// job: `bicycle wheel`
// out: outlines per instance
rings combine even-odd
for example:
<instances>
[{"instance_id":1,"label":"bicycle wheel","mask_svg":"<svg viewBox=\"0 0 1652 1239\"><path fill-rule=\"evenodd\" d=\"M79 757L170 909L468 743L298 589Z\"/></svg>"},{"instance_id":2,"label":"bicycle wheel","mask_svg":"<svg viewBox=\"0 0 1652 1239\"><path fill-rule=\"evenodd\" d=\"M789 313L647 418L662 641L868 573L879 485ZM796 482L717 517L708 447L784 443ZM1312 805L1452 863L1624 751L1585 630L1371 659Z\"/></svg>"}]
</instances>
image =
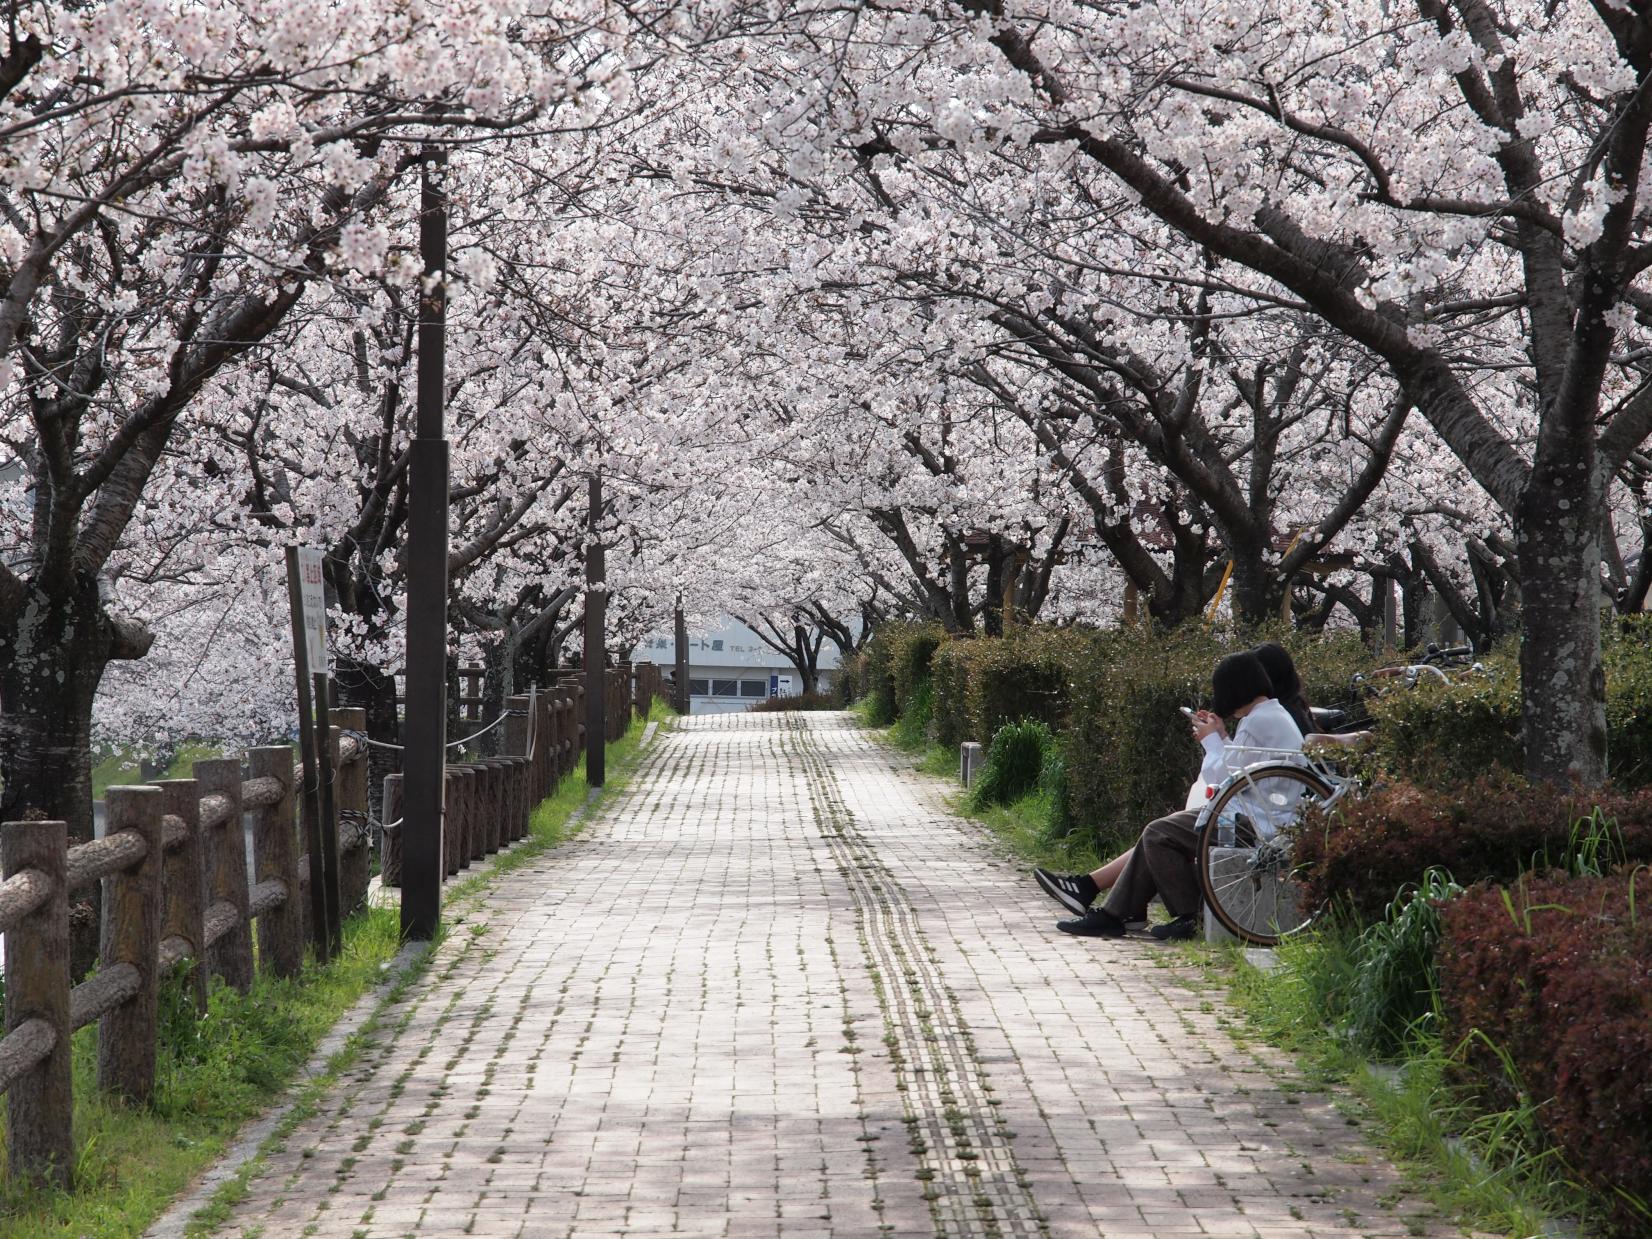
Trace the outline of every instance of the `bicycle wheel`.
<instances>
[{"instance_id":1,"label":"bicycle wheel","mask_svg":"<svg viewBox=\"0 0 1652 1239\"><path fill-rule=\"evenodd\" d=\"M1301 906L1294 876L1289 829L1311 805L1328 801L1334 786L1315 771L1287 762L1258 767L1224 784L1202 815L1197 865L1206 904L1219 923L1242 941L1268 947L1308 924L1312 911Z\"/></svg>"}]
</instances>

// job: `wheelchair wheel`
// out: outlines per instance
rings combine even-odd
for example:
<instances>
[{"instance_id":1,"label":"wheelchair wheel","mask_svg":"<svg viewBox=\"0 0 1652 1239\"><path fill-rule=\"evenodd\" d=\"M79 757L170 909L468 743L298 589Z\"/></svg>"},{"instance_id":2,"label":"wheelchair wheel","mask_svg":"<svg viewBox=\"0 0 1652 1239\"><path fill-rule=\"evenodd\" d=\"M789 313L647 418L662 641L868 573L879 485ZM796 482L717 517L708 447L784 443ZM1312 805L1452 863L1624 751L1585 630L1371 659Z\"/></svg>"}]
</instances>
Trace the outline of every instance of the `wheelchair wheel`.
<instances>
[{"instance_id":1,"label":"wheelchair wheel","mask_svg":"<svg viewBox=\"0 0 1652 1239\"><path fill-rule=\"evenodd\" d=\"M1244 942L1268 947L1306 926L1314 911L1303 906L1294 876L1291 829L1305 811L1332 798L1333 785L1312 770L1286 762L1258 767L1226 782L1202 814L1197 863L1206 906L1221 925Z\"/></svg>"}]
</instances>

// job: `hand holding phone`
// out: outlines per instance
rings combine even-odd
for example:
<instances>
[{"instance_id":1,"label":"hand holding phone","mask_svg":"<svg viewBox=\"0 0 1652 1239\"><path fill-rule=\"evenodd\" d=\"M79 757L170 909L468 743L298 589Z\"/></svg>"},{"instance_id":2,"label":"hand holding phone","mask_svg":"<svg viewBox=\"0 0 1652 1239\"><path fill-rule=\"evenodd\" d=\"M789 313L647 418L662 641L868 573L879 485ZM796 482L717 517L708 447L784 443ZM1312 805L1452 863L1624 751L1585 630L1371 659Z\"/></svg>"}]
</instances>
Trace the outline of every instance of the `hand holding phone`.
<instances>
[{"instance_id":1,"label":"hand holding phone","mask_svg":"<svg viewBox=\"0 0 1652 1239\"><path fill-rule=\"evenodd\" d=\"M1191 720L1196 716L1194 710L1185 706L1179 707L1181 713L1182 713Z\"/></svg>"}]
</instances>

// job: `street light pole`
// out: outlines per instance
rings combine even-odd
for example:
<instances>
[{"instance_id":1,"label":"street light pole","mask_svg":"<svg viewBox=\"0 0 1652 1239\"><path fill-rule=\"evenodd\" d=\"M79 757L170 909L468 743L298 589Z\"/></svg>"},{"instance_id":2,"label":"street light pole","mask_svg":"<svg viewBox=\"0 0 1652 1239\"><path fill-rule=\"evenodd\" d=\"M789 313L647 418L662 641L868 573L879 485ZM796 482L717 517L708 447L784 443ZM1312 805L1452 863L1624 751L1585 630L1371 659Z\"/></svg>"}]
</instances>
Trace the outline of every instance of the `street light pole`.
<instances>
[{"instance_id":1,"label":"street light pole","mask_svg":"<svg viewBox=\"0 0 1652 1239\"><path fill-rule=\"evenodd\" d=\"M444 427L447 218L445 149L426 148L422 154L420 244L424 275L419 301L416 434L409 448L408 593L403 789L401 926L403 937L430 940L440 927L445 773L448 547L450 460Z\"/></svg>"},{"instance_id":2,"label":"street light pole","mask_svg":"<svg viewBox=\"0 0 1652 1239\"><path fill-rule=\"evenodd\" d=\"M587 711L586 726L586 771L588 786L603 787L605 780L606 685L605 614L605 551L600 539L602 493L600 472L593 472L589 481L588 537L586 547L586 592L584 650L585 691Z\"/></svg>"},{"instance_id":3,"label":"street light pole","mask_svg":"<svg viewBox=\"0 0 1652 1239\"><path fill-rule=\"evenodd\" d=\"M678 593L674 619L675 623L674 639L675 643L674 700L673 704L678 713L684 715L689 714L691 705L687 627L682 595Z\"/></svg>"}]
</instances>

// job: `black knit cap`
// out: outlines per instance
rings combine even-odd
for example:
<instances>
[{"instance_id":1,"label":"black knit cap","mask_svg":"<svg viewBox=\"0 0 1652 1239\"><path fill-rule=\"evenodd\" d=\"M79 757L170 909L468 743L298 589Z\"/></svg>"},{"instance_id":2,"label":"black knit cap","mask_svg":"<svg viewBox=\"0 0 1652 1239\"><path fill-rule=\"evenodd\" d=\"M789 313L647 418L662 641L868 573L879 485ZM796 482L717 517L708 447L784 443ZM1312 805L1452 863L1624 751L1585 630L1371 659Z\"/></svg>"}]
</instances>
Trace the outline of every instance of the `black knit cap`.
<instances>
[{"instance_id":1,"label":"black knit cap","mask_svg":"<svg viewBox=\"0 0 1652 1239\"><path fill-rule=\"evenodd\" d=\"M1251 652L1256 655L1266 671L1274 689L1272 695L1282 702L1293 701L1303 693L1302 684L1291 655L1283 646L1275 642L1265 642L1253 648Z\"/></svg>"},{"instance_id":2,"label":"black knit cap","mask_svg":"<svg viewBox=\"0 0 1652 1239\"><path fill-rule=\"evenodd\" d=\"M1217 663L1212 676L1212 709L1215 714L1225 717L1259 697L1275 697L1274 687L1266 669L1255 653L1245 651L1226 656Z\"/></svg>"}]
</instances>

